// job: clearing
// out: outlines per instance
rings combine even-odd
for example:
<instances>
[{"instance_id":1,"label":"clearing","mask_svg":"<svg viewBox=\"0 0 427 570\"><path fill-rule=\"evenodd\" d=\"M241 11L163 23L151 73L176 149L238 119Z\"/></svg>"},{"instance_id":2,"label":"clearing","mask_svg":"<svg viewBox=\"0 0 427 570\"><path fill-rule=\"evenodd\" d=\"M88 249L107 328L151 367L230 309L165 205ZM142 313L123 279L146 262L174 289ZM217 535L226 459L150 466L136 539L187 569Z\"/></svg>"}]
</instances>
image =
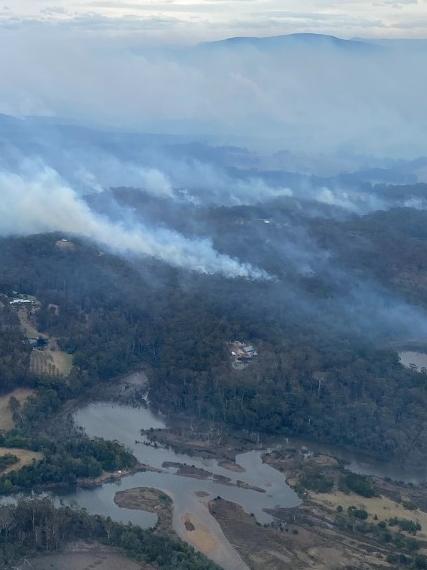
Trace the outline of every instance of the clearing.
<instances>
[{"instance_id":1,"label":"clearing","mask_svg":"<svg viewBox=\"0 0 427 570\"><path fill-rule=\"evenodd\" d=\"M139 562L135 562L127 558L112 548L102 545L94 543L77 543L68 546L63 552L44 555L26 561L16 568L19 570L26 570L30 568L34 570L95 570L132 570L153 570L152 566Z\"/></svg>"},{"instance_id":2,"label":"clearing","mask_svg":"<svg viewBox=\"0 0 427 570\"><path fill-rule=\"evenodd\" d=\"M49 349L42 350L34 349L31 354L30 367L31 371L36 375L53 376L58 376L65 377L69 375L71 371L73 362L72 355L66 353L62 351Z\"/></svg>"},{"instance_id":3,"label":"clearing","mask_svg":"<svg viewBox=\"0 0 427 570\"><path fill-rule=\"evenodd\" d=\"M0 456L2 456L10 454L15 456L18 458L18 462L8 467L3 471L2 470L1 475L4 475L12 471L18 470L25 466L30 465L35 461L41 460L44 456L40 453L24 449L10 448L0 448Z\"/></svg>"},{"instance_id":4,"label":"clearing","mask_svg":"<svg viewBox=\"0 0 427 570\"><path fill-rule=\"evenodd\" d=\"M44 340L47 348L40 348L34 347L31 354L30 365L31 372L37 375L66 377L70 374L73 363L73 356L60 350L56 339L38 331L35 320L35 315L39 307L39 303L36 299L35 302L31 307L21 306L17 312L21 325L22 329L29 340L34 343L38 339Z\"/></svg>"},{"instance_id":5,"label":"clearing","mask_svg":"<svg viewBox=\"0 0 427 570\"><path fill-rule=\"evenodd\" d=\"M369 516L369 519L372 523L376 514L377 521L387 521L391 518L395 518L411 520L419 522L422 527L422 531L418 532L417 536L423 539L427 539L427 513L418 509L409 512L402 503L398 503L385 496L380 496L369 498L362 497L354 494L347 494L340 491L336 491L332 493L318 494L310 492L310 498L316 503L335 511L338 506L342 506L345 509L352 506L366 510Z\"/></svg>"},{"instance_id":6,"label":"clearing","mask_svg":"<svg viewBox=\"0 0 427 570\"><path fill-rule=\"evenodd\" d=\"M242 557L248 566L253 570L326 570L341 568L365 568L376 569L389 567L379 555L377 550L343 534L325 526L321 519L313 519L308 512L308 519L301 509L284 510L290 521L285 524L282 529L259 526L256 521L239 506L223 499L217 498L209 503L210 511L220 525L226 537Z\"/></svg>"}]
</instances>

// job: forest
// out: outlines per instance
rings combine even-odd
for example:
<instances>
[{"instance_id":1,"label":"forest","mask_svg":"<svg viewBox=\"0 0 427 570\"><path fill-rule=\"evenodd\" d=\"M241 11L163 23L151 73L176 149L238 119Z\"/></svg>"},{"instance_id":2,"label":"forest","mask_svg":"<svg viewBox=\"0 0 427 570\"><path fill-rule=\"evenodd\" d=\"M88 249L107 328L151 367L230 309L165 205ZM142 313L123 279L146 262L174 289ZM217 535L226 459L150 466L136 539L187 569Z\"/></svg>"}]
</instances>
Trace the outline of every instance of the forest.
<instances>
[{"instance_id":1,"label":"forest","mask_svg":"<svg viewBox=\"0 0 427 570\"><path fill-rule=\"evenodd\" d=\"M29 374L29 367L31 348L26 342L20 327L16 312L11 309L6 298L0 296L0 379L2 391L12 389L17 386L26 384L30 381Z\"/></svg>"},{"instance_id":2,"label":"forest","mask_svg":"<svg viewBox=\"0 0 427 570\"><path fill-rule=\"evenodd\" d=\"M21 499L15 504L0 506L0 568L9 570L14 562L24 557L28 557L41 553L56 552L69 542L79 540L94 540L120 549L132 558L152 564L157 570L216 570L216 566L183 542L164 536L159 536L151 531L146 531L134 526L115 523L111 519L98 516L90 516L86 512L67 507L56 508L49 498Z\"/></svg>"},{"instance_id":3,"label":"forest","mask_svg":"<svg viewBox=\"0 0 427 570\"><path fill-rule=\"evenodd\" d=\"M90 439L86 436L82 435L77 436L71 432L69 437L39 437L35 438L13 435L0 437L0 445L4 447L17 447L43 452L43 459L32 464L10 472L0 477L0 495L21 492L35 491L53 487L66 489L74 487L79 480L98 477L105 471L110 472L134 467L136 463L135 458L117 442L112 442L99 439Z\"/></svg>"},{"instance_id":4,"label":"forest","mask_svg":"<svg viewBox=\"0 0 427 570\"><path fill-rule=\"evenodd\" d=\"M363 301L349 312L344 308L348 284L363 279L389 289L385 295L399 295L405 300L427 306L427 295L423 288L427 247L427 213L409 209L398 209L344 219L306 217L302 222L317 246L328 250L340 268L340 278L327 266L323 273L302 275L288 267L277 280L267 281L230 280L173 269L151 259L119 258L73 236L73 251L63 251L56 246L59 234L2 239L0 254L0 294L9 297L14 290L34 295L41 303L37 327L58 338L62 349L74 355L74 368L67 381L30 377L26 366L29 352L12 311L4 302L1 312L0 371L1 389L5 391L17 385L36 385L42 394L39 404L33 403L27 413L34 421L100 381L108 381L143 364L149 367L152 404L168 412L191 414L242 430L304 436L356 448L384 457L400 456L417 461L426 451L425 416L427 389L424 375L403 368L390 344L411 333L411 319L404 321L409 330L391 327L370 313L368 300L366 320L361 320ZM232 248L247 252L251 233L247 226L229 221L255 218L256 207L203 212L225 246L228 231L236 235ZM226 343L236 338L256 344L260 357L242 372L232 369ZM301 217L281 204L271 207L271 216ZM281 262L272 251L264 264L270 269ZM263 257L263 244L251 254L254 262ZM7 366L12 349L14 366ZM59 312L48 308L53 304L59 307Z\"/></svg>"}]
</instances>

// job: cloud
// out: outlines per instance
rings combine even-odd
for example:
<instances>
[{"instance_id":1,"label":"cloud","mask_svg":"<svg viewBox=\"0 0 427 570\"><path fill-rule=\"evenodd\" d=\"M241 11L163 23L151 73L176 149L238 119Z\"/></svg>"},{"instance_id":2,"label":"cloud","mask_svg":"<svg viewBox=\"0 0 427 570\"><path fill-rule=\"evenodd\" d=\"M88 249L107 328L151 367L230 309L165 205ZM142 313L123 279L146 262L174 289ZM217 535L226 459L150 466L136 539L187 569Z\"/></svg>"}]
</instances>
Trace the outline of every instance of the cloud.
<instances>
[{"instance_id":1,"label":"cloud","mask_svg":"<svg viewBox=\"0 0 427 570\"><path fill-rule=\"evenodd\" d=\"M82 27L89 25L95 26L101 22L105 26L111 19L111 29L114 25L119 34L132 24L132 18L138 20L141 30L150 20L154 27L159 17L159 34L163 31L161 21L167 20L169 38L175 36L188 41L190 23L192 37L216 38L227 36L234 33L248 35L257 31L266 35L288 32L318 31L324 33L343 34L347 37L366 35L366 30L375 35L399 35L400 23L404 24L408 18L421 18L425 11L425 0L345 0L307 0L303 2L296 0L183 0L155 2L148 0L135 1L129 0L93 0L86 2L79 0L55 0L54 4L49 0L14 0L12 8L8 17L20 21L42 20L52 22L69 20ZM282 16L277 20L279 12Z\"/></svg>"}]
</instances>

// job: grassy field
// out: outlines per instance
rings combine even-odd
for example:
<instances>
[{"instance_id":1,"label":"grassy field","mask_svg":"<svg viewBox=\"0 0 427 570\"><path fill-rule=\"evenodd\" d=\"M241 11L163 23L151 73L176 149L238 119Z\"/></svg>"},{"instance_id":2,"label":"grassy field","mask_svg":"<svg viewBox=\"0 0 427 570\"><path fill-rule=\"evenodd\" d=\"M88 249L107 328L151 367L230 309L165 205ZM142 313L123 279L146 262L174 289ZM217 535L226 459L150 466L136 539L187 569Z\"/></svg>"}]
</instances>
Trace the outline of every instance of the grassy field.
<instances>
[{"instance_id":1,"label":"grassy field","mask_svg":"<svg viewBox=\"0 0 427 570\"><path fill-rule=\"evenodd\" d=\"M31 372L37 375L52 376L60 376L65 377L70 374L72 367L72 357L73 356L61 351L48 349L44 350L40 350L34 349L31 354L30 366Z\"/></svg>"},{"instance_id":2,"label":"grassy field","mask_svg":"<svg viewBox=\"0 0 427 570\"><path fill-rule=\"evenodd\" d=\"M40 453L23 449L7 448L0 448L0 456L3 456L9 454L13 455L17 457L19 461L16 463L6 468L1 474L2 475L9 473L9 472L18 470L27 465L31 465L33 461L40 461L44 456Z\"/></svg>"},{"instance_id":3,"label":"grassy field","mask_svg":"<svg viewBox=\"0 0 427 570\"><path fill-rule=\"evenodd\" d=\"M318 494L310 493L310 498L315 502L333 510L340 506L346 509L351 506L362 508L368 512L370 521L373 522L376 515L378 521L386 521L391 518L398 517L396 518L412 520L419 522L422 527L422 531L417 534L421 539L427 539L427 513L418 509L411 511L407 510L403 505L383 496L368 498L361 497L353 494L346 494L339 491L332 493Z\"/></svg>"},{"instance_id":4,"label":"grassy field","mask_svg":"<svg viewBox=\"0 0 427 570\"><path fill-rule=\"evenodd\" d=\"M9 431L14 427L14 423L11 410L9 405L11 397L14 397L19 401L22 406L25 402L34 392L33 390L22 388L20 388L0 397L0 431Z\"/></svg>"},{"instance_id":5,"label":"grassy field","mask_svg":"<svg viewBox=\"0 0 427 570\"><path fill-rule=\"evenodd\" d=\"M33 323L28 309L22 306L18 311L18 317L22 328L25 334L28 338L36 338L40 336L47 338L46 335L42 335L36 328Z\"/></svg>"},{"instance_id":6,"label":"grassy field","mask_svg":"<svg viewBox=\"0 0 427 570\"><path fill-rule=\"evenodd\" d=\"M19 308L18 315L22 329L28 339L41 338L46 340L48 344L46 350L40 350L34 349L31 354L30 365L31 372L37 375L66 377L70 374L73 362L72 355L66 353L60 350L56 339L52 338L45 334L37 330L34 316L29 311L27 308Z\"/></svg>"}]
</instances>

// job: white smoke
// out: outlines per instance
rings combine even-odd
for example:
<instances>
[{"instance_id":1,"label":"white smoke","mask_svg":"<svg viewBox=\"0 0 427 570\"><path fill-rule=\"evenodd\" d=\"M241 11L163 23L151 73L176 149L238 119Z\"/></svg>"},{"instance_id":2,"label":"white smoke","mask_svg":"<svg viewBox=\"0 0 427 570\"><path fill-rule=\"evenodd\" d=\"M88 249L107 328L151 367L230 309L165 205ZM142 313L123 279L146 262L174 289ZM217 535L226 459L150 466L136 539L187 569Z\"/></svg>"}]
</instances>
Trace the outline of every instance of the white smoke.
<instances>
[{"instance_id":1,"label":"white smoke","mask_svg":"<svg viewBox=\"0 0 427 570\"><path fill-rule=\"evenodd\" d=\"M360 162L362 156L412 159L424 155L426 146L426 107L425 103L427 52L423 44L409 48L405 42L374 49L362 45L352 47L301 39L286 46L265 49L249 46L239 49L234 43L222 48L166 49L140 45L134 34L89 33L83 28L73 28L34 23L30 26L15 26L0 33L0 51L9 55L0 59L0 112L19 116L38 115L64 118L82 124L101 125L153 133L174 134L203 138L208 135L228 144L240 143L265 150L290 150L294 153L315 156L318 162L334 155L342 164L349 156Z\"/></svg>"},{"instance_id":2,"label":"white smoke","mask_svg":"<svg viewBox=\"0 0 427 570\"><path fill-rule=\"evenodd\" d=\"M181 267L207 274L218 273L228 277L239 277L251 279L269 278L265 272L216 251L208 239L188 239L178 233L166 229L150 228L140 224L129 227L119 223L114 223L94 213L72 188L65 183L53 169L37 165L37 170L30 172L27 166L26 171L18 173L4 171L0 172L0 235L29 235L34 233L58 231L80 235L120 253L151 256L177 267Z\"/></svg>"},{"instance_id":3,"label":"white smoke","mask_svg":"<svg viewBox=\"0 0 427 570\"><path fill-rule=\"evenodd\" d=\"M79 155L75 156L67 152L71 164L78 164L78 168L72 172L68 172L69 164L65 169L70 177L70 181L75 180L82 190L100 192L110 187L126 186L143 189L148 194L160 198L175 198L172 182L167 174L155 167L142 165L126 160L120 160L115 156L88 149L89 155L83 156Z\"/></svg>"},{"instance_id":4,"label":"white smoke","mask_svg":"<svg viewBox=\"0 0 427 570\"><path fill-rule=\"evenodd\" d=\"M386 208L386 203L373 194L360 191L351 191L338 188L333 188L323 187L319 189L315 188L310 188L306 194L308 198L330 206L333 206L356 213L361 214L371 211L381 210Z\"/></svg>"},{"instance_id":5,"label":"white smoke","mask_svg":"<svg viewBox=\"0 0 427 570\"><path fill-rule=\"evenodd\" d=\"M188 191L188 197L205 204L210 203L225 205L246 205L258 203L276 198L293 196L293 191L286 187L273 187L259 176L253 175L241 178L237 175L231 176L225 168L219 165L195 159L186 159L176 160L163 156L158 158L161 164L161 170L167 172L168 178L172 180L175 187L184 188Z\"/></svg>"}]
</instances>

